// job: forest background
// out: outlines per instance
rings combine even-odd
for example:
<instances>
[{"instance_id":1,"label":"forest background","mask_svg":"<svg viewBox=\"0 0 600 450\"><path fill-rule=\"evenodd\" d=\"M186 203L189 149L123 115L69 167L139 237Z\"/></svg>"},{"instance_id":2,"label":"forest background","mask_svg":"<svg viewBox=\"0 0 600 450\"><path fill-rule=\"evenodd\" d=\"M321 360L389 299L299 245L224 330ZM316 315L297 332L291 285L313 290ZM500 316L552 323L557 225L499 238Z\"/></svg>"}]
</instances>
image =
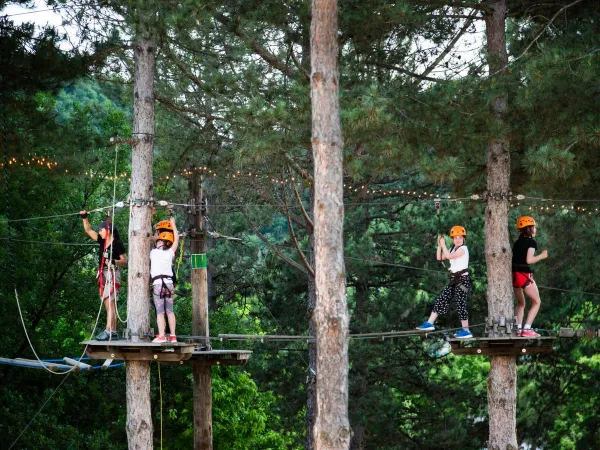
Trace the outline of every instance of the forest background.
<instances>
[{"instance_id":1,"label":"forest background","mask_svg":"<svg viewBox=\"0 0 600 450\"><path fill-rule=\"evenodd\" d=\"M476 335L487 315L483 202L470 196L484 194L486 179L486 147L492 121L488 104L498 91L509 92L512 192L526 196L513 202L508 227L516 240L515 219L522 214L533 215L538 223L540 247L549 249L550 258L534 268L543 299L536 325L546 332L567 326L582 328L598 325L598 209L600 201L599 5L592 1L510 2L507 35L510 65L502 87L488 78L481 10L485 2L431 0L386 2L344 0L339 3L340 101L344 137L346 262L352 333L407 330L422 322L447 279L435 256L435 237L457 223L466 226L475 284L468 307ZM155 2L161 26L157 51L155 197L186 204L189 179L202 176L211 231L242 238L242 244L217 238L209 244L210 333L307 335L311 173L309 73L309 3L304 1L195 1ZM34 358L24 333L13 287L17 287L24 323L41 358L81 355L80 341L92 334L99 307L95 277L96 249L86 237L76 213L127 199L131 163L127 144L116 150L109 137L131 135L132 73L131 25L136 2L50 2L77 33L76 39L59 28L40 31L0 16L0 60L3 158L0 179L5 195L0 204L2 358ZM485 448L488 430L486 388L489 360L483 357L429 357L429 342L414 337L380 341L350 341L350 421L355 434L353 449ZM0 365L0 448L126 448L124 369L73 374L67 380L44 372ZM213 368L213 446L218 449L279 449L304 448L308 359L306 343L214 342L215 347L251 349L254 353L245 368ZM518 438L529 448L599 448L598 340L561 339L551 355L519 357ZM152 366L152 400L157 444L162 423L164 448L192 448L192 383L190 369L170 366ZM184 246L176 306L179 334L191 334L188 245ZM125 237L128 226L128 210L118 209L114 220ZM175 208L180 229L187 227L186 208ZM456 327L456 315L440 320L442 327ZM437 216L433 196L445 198ZM121 317L125 318L126 295L120 299ZM90 221L99 223L104 213L95 213Z\"/></svg>"}]
</instances>

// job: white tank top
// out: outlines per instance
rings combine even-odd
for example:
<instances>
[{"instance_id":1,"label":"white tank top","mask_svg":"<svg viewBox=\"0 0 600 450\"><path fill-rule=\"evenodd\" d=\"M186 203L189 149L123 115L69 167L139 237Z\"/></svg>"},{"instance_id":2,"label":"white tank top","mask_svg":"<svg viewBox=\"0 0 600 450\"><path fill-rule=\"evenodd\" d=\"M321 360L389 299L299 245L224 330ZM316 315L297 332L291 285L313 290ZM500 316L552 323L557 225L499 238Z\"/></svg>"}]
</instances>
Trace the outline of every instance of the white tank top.
<instances>
[{"instance_id":1,"label":"white tank top","mask_svg":"<svg viewBox=\"0 0 600 450\"><path fill-rule=\"evenodd\" d=\"M152 278L161 275L173 276L172 266L172 262L175 255L172 249L165 250L161 249L153 249L150 253L150 275ZM153 282L153 284L162 284L162 280L158 279Z\"/></svg>"},{"instance_id":2,"label":"white tank top","mask_svg":"<svg viewBox=\"0 0 600 450\"><path fill-rule=\"evenodd\" d=\"M468 268L469 260L469 254L467 246L464 245L457 248L453 248L449 253L455 253L460 249L464 249L464 254L458 258L449 260L450 264L450 272L455 273L461 271Z\"/></svg>"}]
</instances>

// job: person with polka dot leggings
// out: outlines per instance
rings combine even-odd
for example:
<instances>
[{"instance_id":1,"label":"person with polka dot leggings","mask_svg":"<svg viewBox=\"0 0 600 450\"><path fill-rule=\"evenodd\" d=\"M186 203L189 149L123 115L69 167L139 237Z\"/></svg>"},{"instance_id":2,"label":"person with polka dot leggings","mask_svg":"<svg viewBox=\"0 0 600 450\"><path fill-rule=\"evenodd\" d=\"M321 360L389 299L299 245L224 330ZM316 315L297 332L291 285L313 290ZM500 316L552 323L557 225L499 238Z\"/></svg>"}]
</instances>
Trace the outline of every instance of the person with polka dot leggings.
<instances>
[{"instance_id":1,"label":"person with polka dot leggings","mask_svg":"<svg viewBox=\"0 0 600 450\"><path fill-rule=\"evenodd\" d=\"M455 307L461 322L462 329L454 335L455 338L462 339L468 339L473 337L469 329L468 319L467 302L468 294L472 286L469 269L468 270L469 256L468 249L465 244L466 238L466 231L464 227L460 226L453 226L450 232L450 236L453 241L453 246L449 251L443 236L438 236L437 257L438 260L449 260L450 264L451 280L437 298L429 318L429 319L415 329L422 331L431 331L435 330L434 324L439 315L442 315L447 313L452 303L455 303Z\"/></svg>"}]
</instances>

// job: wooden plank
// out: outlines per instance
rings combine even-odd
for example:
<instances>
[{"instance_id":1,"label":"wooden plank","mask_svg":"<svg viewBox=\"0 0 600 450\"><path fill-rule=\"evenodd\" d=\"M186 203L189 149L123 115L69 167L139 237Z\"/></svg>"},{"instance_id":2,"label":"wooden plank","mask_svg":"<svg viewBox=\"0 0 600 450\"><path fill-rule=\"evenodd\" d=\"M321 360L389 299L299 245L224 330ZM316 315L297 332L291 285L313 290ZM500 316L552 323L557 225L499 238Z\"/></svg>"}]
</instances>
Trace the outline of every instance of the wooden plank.
<instances>
[{"instance_id":1,"label":"wooden plank","mask_svg":"<svg viewBox=\"0 0 600 450\"><path fill-rule=\"evenodd\" d=\"M154 352L150 351L138 352L119 351L114 349L104 349L93 347L88 347L86 352L90 358L97 359L108 359L130 361L166 361L177 362L191 358L191 352L166 352L162 351Z\"/></svg>"},{"instance_id":2,"label":"wooden plank","mask_svg":"<svg viewBox=\"0 0 600 450\"><path fill-rule=\"evenodd\" d=\"M452 342L479 342L486 341L484 342L503 341L521 341L519 342L528 341L540 341L555 340L558 338L551 336L541 336L536 338L515 336L505 336L503 337L475 337L467 339L462 339L450 338L449 341Z\"/></svg>"},{"instance_id":3,"label":"wooden plank","mask_svg":"<svg viewBox=\"0 0 600 450\"><path fill-rule=\"evenodd\" d=\"M37 360L34 360L22 358L11 359L5 358L0 358L0 362L9 364L18 365L23 367L40 368L42 369L45 368L53 372L65 371L73 368L67 365L52 363L43 363Z\"/></svg>"},{"instance_id":4,"label":"wooden plank","mask_svg":"<svg viewBox=\"0 0 600 450\"><path fill-rule=\"evenodd\" d=\"M186 365L197 366L240 366L246 364L252 352L247 350L213 350L209 351L194 351L191 357L182 363Z\"/></svg>"},{"instance_id":5,"label":"wooden plank","mask_svg":"<svg viewBox=\"0 0 600 450\"><path fill-rule=\"evenodd\" d=\"M111 357L110 359L106 359L102 365L100 369L104 371L108 369L111 364L112 364L113 360Z\"/></svg>"},{"instance_id":6,"label":"wooden plank","mask_svg":"<svg viewBox=\"0 0 600 450\"><path fill-rule=\"evenodd\" d=\"M193 347L194 343L178 342L154 343L150 342L142 341L134 343L128 340L96 341L98 340L89 340L80 342L81 345L96 346L121 347L142 348L142 347L153 348L182 348Z\"/></svg>"},{"instance_id":7,"label":"wooden plank","mask_svg":"<svg viewBox=\"0 0 600 450\"><path fill-rule=\"evenodd\" d=\"M70 365L78 368L81 370L92 371L93 369L94 368L90 365L73 359L72 358L64 357L63 359L66 363Z\"/></svg>"},{"instance_id":8,"label":"wooden plank","mask_svg":"<svg viewBox=\"0 0 600 450\"><path fill-rule=\"evenodd\" d=\"M527 347L459 347L461 346L455 347L453 345L452 352L457 355L492 355L496 356L536 354L546 353L550 353L553 351L553 347L549 346Z\"/></svg>"}]
</instances>

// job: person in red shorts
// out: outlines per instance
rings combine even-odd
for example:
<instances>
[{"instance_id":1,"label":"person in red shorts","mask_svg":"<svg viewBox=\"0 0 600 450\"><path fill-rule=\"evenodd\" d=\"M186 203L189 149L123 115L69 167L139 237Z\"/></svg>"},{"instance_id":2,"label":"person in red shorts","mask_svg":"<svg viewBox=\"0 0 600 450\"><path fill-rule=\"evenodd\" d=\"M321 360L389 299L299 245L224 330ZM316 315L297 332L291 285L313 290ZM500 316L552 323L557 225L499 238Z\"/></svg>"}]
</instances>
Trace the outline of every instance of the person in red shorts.
<instances>
[{"instance_id":1,"label":"person in red shorts","mask_svg":"<svg viewBox=\"0 0 600 450\"><path fill-rule=\"evenodd\" d=\"M530 337L539 337L540 335L531 328L534 320L540 308L541 302L538 288L533 278L533 272L530 266L548 257L548 250L544 250L537 256L534 254L538 247L534 238L536 235L536 222L532 217L526 216L522 216L517 220L516 225L520 235L513 247L512 266L512 275L514 292L517 299L516 313L517 319L517 336ZM524 326L522 327L525 308L525 294L530 298L532 303Z\"/></svg>"}]
</instances>

